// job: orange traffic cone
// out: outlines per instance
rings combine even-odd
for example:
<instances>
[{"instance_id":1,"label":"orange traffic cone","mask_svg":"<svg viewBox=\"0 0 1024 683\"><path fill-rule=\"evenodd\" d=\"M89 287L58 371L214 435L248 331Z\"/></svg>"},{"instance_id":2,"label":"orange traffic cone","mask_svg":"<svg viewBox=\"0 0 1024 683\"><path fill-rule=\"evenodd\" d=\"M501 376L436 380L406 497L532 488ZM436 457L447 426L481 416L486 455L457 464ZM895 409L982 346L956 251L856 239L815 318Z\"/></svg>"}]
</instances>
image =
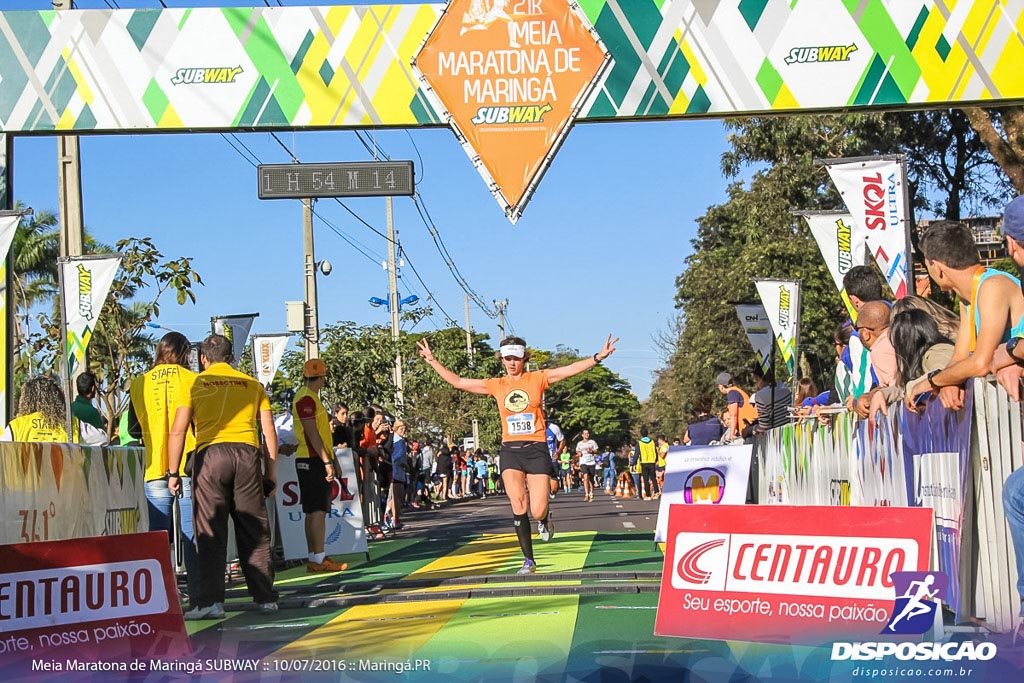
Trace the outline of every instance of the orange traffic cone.
<instances>
[{"instance_id":1,"label":"orange traffic cone","mask_svg":"<svg viewBox=\"0 0 1024 683\"><path fill-rule=\"evenodd\" d=\"M617 484L614 495L617 497L624 497L625 495L623 488L623 483L621 479L620 479Z\"/></svg>"},{"instance_id":2,"label":"orange traffic cone","mask_svg":"<svg viewBox=\"0 0 1024 683\"><path fill-rule=\"evenodd\" d=\"M611 495L612 493L612 487L611 482L610 480L606 480L607 482L605 490L606 495Z\"/></svg>"}]
</instances>

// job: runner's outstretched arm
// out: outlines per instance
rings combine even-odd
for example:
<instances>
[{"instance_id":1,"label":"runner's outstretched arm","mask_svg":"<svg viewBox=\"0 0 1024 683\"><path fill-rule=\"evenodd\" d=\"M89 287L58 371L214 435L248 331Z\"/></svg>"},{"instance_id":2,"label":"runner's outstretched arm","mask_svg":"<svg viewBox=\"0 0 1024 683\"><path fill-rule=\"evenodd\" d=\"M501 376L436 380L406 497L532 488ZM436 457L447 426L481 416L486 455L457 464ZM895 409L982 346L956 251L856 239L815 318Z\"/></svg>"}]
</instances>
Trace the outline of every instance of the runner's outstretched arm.
<instances>
[{"instance_id":1,"label":"runner's outstretched arm","mask_svg":"<svg viewBox=\"0 0 1024 683\"><path fill-rule=\"evenodd\" d=\"M471 393L484 395L488 394L484 380L471 378L463 378L448 369L435 358L429 346L427 339L423 338L416 343L420 355L435 372L444 380L457 389L463 390Z\"/></svg>"},{"instance_id":2,"label":"runner's outstretched arm","mask_svg":"<svg viewBox=\"0 0 1024 683\"><path fill-rule=\"evenodd\" d=\"M612 339L612 335L609 334L601 350L589 358L578 361L569 365L551 369L546 371L549 383L554 383L571 377L593 368L609 356L615 351L615 345L619 340L619 338Z\"/></svg>"}]
</instances>

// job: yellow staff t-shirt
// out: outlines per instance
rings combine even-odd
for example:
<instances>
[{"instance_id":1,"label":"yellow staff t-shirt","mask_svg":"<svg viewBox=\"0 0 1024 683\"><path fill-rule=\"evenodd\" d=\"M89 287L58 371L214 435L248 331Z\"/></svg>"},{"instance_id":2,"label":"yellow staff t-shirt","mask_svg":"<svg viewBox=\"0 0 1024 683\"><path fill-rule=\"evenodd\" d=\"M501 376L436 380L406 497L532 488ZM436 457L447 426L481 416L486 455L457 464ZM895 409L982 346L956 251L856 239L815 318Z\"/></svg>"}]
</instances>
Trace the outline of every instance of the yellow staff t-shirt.
<instances>
[{"instance_id":1,"label":"yellow staff t-shirt","mask_svg":"<svg viewBox=\"0 0 1024 683\"><path fill-rule=\"evenodd\" d=\"M218 443L241 443L255 447L259 446L257 426L259 412L271 409L268 396L257 380L236 370L226 363L215 363L196 377L187 407L193 408L197 451Z\"/></svg>"},{"instance_id":2,"label":"yellow staff t-shirt","mask_svg":"<svg viewBox=\"0 0 1024 683\"><path fill-rule=\"evenodd\" d=\"M160 364L147 372L134 378L130 386L130 398L141 429L146 456L145 480L149 481L163 478L168 469L168 439L177 408L187 404L197 375L185 367L175 364ZM196 447L195 431L190 425L185 438L184 455L194 451ZM183 475L186 458L182 457L178 473Z\"/></svg>"}]
</instances>

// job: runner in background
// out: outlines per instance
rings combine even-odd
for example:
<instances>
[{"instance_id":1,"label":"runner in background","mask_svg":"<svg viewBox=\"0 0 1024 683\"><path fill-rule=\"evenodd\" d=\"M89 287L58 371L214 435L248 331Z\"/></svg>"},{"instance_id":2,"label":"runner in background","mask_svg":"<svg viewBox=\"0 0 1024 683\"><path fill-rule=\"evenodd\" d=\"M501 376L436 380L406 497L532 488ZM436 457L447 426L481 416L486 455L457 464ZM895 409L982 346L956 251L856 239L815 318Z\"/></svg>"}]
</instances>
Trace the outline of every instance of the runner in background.
<instances>
[{"instance_id":1,"label":"runner in background","mask_svg":"<svg viewBox=\"0 0 1024 683\"><path fill-rule=\"evenodd\" d=\"M667 439L665 435L659 435L657 438L657 454L655 472L656 470L656 478L658 486L658 492L652 497L656 499L661 497L661 491L663 490L666 467L666 459L670 447Z\"/></svg>"},{"instance_id":2,"label":"runner in background","mask_svg":"<svg viewBox=\"0 0 1024 683\"><path fill-rule=\"evenodd\" d=\"M602 487L609 493L613 493L615 485L616 474L615 461L615 455L612 451L610 446L606 444L603 456L604 468Z\"/></svg>"},{"instance_id":3,"label":"runner in background","mask_svg":"<svg viewBox=\"0 0 1024 683\"><path fill-rule=\"evenodd\" d=\"M559 459L561 454L565 452L565 441L564 436L560 428L555 422L548 421L546 431L546 441L552 461L551 468L550 494L549 495L550 499L554 500L560 484Z\"/></svg>"},{"instance_id":4,"label":"runner in background","mask_svg":"<svg viewBox=\"0 0 1024 683\"><path fill-rule=\"evenodd\" d=\"M588 429L584 429L582 433L582 439L576 444L576 449L582 481L584 496L584 500L588 502L593 502L593 492L594 480L596 472L596 459L598 451L598 444L590 438L590 433Z\"/></svg>"},{"instance_id":5,"label":"runner in background","mask_svg":"<svg viewBox=\"0 0 1024 683\"><path fill-rule=\"evenodd\" d=\"M546 424L543 409L543 393L548 386L593 368L615 351L615 341L610 334L601 349L591 357L557 368L528 372L524 369L529 357L525 340L512 336L501 341L498 354L507 376L488 379L462 378L444 366L435 358L425 337L417 342L420 355L440 377L457 389L477 394L493 396L497 403L502 426L502 444L499 453L502 480L511 505L515 530L525 560L518 574L529 574L536 572L529 521L528 507L538 522L538 533L542 540L549 541L553 533L553 524L548 512L548 500L551 458L546 442Z\"/></svg>"}]
</instances>

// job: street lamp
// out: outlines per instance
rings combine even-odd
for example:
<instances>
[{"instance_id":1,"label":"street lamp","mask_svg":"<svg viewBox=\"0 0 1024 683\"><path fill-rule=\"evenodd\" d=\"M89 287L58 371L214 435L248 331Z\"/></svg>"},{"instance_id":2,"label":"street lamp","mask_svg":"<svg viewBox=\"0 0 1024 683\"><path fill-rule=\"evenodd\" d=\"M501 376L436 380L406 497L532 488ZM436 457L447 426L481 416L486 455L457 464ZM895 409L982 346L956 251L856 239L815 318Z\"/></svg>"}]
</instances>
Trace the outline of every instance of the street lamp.
<instances>
[{"instance_id":1,"label":"street lamp","mask_svg":"<svg viewBox=\"0 0 1024 683\"><path fill-rule=\"evenodd\" d=\"M378 297L370 297L368 301L372 307L384 307L390 312L390 303L387 299L383 299ZM416 295L411 295L399 300L399 311L404 306L414 305L419 301L419 297Z\"/></svg>"}]
</instances>

